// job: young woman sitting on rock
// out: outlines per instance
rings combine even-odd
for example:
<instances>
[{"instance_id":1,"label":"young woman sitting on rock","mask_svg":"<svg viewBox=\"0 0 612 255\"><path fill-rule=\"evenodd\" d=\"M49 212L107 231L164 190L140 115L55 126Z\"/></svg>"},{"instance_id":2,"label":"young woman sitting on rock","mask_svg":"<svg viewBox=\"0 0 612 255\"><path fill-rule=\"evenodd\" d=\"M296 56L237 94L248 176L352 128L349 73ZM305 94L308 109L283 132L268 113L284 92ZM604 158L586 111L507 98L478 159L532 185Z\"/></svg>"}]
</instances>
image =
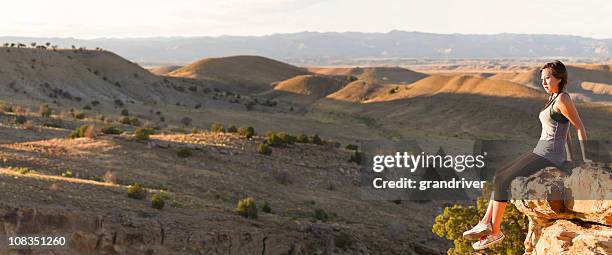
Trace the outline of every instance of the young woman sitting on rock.
<instances>
[{"instance_id":1,"label":"young woman sitting on rock","mask_svg":"<svg viewBox=\"0 0 612 255\"><path fill-rule=\"evenodd\" d=\"M539 118L542 126L541 136L537 145L533 151L524 154L506 166L497 171L493 180L494 189L486 213L477 225L471 229L463 233L464 238L475 240L480 239L472 245L475 250L482 250L503 240L504 236L500 228L504 210L507 204L508 194L508 189L512 180L519 176L528 176L543 168L550 166L560 167L565 160L565 145L570 145L569 132L569 124L573 125L577 132L580 143L583 160L588 161L585 156L585 143L587 139L586 131L570 96L564 91L568 81L568 73L563 63L559 61L547 63L540 69L542 85L549 96L548 100L539 114Z\"/></svg>"}]
</instances>

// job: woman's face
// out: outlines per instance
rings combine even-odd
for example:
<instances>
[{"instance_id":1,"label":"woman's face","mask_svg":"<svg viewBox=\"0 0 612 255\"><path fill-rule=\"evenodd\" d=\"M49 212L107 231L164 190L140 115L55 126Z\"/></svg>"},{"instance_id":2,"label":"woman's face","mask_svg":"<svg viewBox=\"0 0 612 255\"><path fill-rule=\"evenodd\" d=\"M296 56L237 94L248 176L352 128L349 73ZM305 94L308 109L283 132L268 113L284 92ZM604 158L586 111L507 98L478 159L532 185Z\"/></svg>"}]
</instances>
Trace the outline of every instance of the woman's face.
<instances>
[{"instance_id":1,"label":"woman's face","mask_svg":"<svg viewBox=\"0 0 612 255\"><path fill-rule=\"evenodd\" d=\"M561 80L553 76L552 71L550 68L545 68L547 69L542 70L541 75L542 85L547 93L557 93L559 90L559 86L558 86Z\"/></svg>"}]
</instances>

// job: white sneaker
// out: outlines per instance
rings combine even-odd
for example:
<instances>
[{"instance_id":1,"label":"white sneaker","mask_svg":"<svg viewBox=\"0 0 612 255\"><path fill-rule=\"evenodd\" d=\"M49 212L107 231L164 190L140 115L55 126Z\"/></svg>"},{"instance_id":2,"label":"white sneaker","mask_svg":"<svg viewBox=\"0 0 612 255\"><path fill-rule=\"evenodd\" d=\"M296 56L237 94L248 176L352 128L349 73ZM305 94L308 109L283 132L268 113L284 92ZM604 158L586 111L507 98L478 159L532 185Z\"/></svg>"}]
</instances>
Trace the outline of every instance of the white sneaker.
<instances>
[{"instance_id":1,"label":"white sneaker","mask_svg":"<svg viewBox=\"0 0 612 255\"><path fill-rule=\"evenodd\" d=\"M490 234L492 231L492 227L491 223L485 224L479 222L476 226L469 230L464 232L463 235L464 238L470 240L476 240L483 236Z\"/></svg>"},{"instance_id":2,"label":"white sneaker","mask_svg":"<svg viewBox=\"0 0 612 255\"><path fill-rule=\"evenodd\" d=\"M495 235L489 235L481 237L479 241L474 243L472 246L475 251L476 249L476 251L485 249L503 240L505 236L504 235L500 230L499 234Z\"/></svg>"}]
</instances>

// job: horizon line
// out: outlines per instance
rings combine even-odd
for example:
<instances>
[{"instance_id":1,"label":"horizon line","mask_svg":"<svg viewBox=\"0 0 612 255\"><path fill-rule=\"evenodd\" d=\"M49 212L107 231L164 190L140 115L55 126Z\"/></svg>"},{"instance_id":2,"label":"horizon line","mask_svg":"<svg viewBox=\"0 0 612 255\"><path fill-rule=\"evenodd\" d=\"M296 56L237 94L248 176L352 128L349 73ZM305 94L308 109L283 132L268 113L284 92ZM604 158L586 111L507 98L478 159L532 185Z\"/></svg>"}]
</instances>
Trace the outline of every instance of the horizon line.
<instances>
[{"instance_id":1,"label":"horizon line","mask_svg":"<svg viewBox=\"0 0 612 255\"><path fill-rule=\"evenodd\" d=\"M598 40L612 40L612 37L601 38L572 34L556 34L534 33L516 33L512 32L490 33L440 33L417 31L416 30L412 31L394 29L387 32L372 32L350 31L312 31L306 30L295 32L283 32L259 35L234 35L230 34L216 35L170 35L148 36L126 37L117 36L101 37L82 37L82 38L71 36L61 37L63 36L26 36L4 35L0 35L0 38L35 38L58 39L89 40L89 41L100 40L127 40L150 39L178 39L201 38L212 38L235 37L265 37L281 35L287 35L307 33L320 34L346 34L350 33L371 34L388 34L396 32L407 33L414 33L440 35L460 35L483 36L510 35L548 36L561 36L587 38Z\"/></svg>"}]
</instances>

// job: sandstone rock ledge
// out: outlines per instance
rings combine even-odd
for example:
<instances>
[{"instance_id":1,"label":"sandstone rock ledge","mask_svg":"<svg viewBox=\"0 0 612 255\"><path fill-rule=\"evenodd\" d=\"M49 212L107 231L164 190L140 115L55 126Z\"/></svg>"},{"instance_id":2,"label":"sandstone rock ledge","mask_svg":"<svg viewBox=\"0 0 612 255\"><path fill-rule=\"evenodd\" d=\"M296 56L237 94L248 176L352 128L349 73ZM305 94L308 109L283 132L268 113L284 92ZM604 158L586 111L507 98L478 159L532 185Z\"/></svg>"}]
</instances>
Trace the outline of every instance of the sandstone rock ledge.
<instances>
[{"instance_id":1,"label":"sandstone rock ledge","mask_svg":"<svg viewBox=\"0 0 612 255\"><path fill-rule=\"evenodd\" d=\"M611 164L585 164L571 169L568 173L552 167L546 168L528 177L518 177L511 184L512 203L529 218L529 230L525 242L525 254L541 255L548 254L612 254L612 173Z\"/></svg>"}]
</instances>

